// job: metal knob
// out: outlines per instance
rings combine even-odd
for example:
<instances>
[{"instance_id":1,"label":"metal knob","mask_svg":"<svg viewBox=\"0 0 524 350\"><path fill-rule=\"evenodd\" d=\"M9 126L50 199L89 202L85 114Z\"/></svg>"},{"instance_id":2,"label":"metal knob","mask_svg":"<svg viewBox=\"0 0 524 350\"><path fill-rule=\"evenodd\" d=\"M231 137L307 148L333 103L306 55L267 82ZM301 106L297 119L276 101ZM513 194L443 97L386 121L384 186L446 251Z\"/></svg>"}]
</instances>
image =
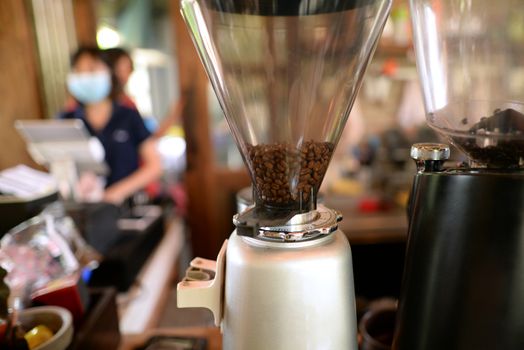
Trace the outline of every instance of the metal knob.
<instances>
[{"instance_id":1,"label":"metal knob","mask_svg":"<svg viewBox=\"0 0 524 350\"><path fill-rule=\"evenodd\" d=\"M418 172L442 171L443 163L450 158L450 149L448 145L439 143L417 143L412 146L410 154L415 161L417 168Z\"/></svg>"}]
</instances>

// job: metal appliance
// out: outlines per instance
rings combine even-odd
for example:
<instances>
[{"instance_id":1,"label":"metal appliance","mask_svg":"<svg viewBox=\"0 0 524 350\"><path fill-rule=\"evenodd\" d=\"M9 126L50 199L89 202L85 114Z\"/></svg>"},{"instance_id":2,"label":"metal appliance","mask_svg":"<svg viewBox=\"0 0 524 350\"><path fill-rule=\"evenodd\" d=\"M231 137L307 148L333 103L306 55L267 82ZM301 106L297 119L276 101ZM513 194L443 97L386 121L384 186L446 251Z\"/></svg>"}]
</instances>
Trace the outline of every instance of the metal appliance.
<instances>
[{"instance_id":1,"label":"metal appliance","mask_svg":"<svg viewBox=\"0 0 524 350\"><path fill-rule=\"evenodd\" d=\"M178 307L205 306L213 311L216 324L221 325L224 349L357 349L357 332L350 246L344 234L336 228L341 216L336 211L317 204L318 190L387 17L391 4L390 0L346 0L342 1L274 0L237 1L233 0L181 0L181 7L183 15L252 179L254 204L233 218L236 229L222 247L216 262L199 258L192 261L186 277L178 286Z\"/></svg>"},{"instance_id":2,"label":"metal appliance","mask_svg":"<svg viewBox=\"0 0 524 350\"><path fill-rule=\"evenodd\" d=\"M416 144L410 152L418 167L410 203L410 222L406 263L393 349L401 350L464 349L524 349L524 304L522 296L524 291L524 141L524 33L522 29L524 6L522 1L493 2L488 0L463 1L445 0L410 0L417 63L424 97L428 123L466 156L466 162L456 166L445 161L449 156L449 147L441 144Z\"/></svg>"}]
</instances>

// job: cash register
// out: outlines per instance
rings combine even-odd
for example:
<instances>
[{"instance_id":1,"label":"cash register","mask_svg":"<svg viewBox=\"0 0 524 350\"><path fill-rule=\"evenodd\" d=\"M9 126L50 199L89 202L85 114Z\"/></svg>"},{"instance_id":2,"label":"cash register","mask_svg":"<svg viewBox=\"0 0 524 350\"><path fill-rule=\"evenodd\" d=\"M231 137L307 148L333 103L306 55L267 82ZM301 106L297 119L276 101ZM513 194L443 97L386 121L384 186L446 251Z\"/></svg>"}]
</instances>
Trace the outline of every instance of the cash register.
<instances>
[{"instance_id":1,"label":"cash register","mask_svg":"<svg viewBox=\"0 0 524 350\"><path fill-rule=\"evenodd\" d=\"M88 171L102 179L109 169L104 161L104 150L99 140L91 136L81 120L40 120L20 120L15 122L15 126L26 142L28 151L37 163L48 169L56 184L56 194L53 200L60 199L63 203L67 213L74 221L87 242L102 255L103 259L97 268L84 276L90 286L114 286L120 291L125 291L131 286L142 266L163 236L164 230L163 210L159 207L152 205L137 205L131 200L118 207L101 201L86 201L77 193L79 174Z\"/></svg>"}]
</instances>

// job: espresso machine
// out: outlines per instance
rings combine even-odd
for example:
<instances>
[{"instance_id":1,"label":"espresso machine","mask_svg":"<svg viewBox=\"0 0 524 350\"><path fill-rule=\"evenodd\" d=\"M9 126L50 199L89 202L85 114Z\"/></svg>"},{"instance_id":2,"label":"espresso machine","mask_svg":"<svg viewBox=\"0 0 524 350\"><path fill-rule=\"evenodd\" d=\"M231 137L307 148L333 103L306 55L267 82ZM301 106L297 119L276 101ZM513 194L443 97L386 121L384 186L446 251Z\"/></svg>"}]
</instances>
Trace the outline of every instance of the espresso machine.
<instances>
[{"instance_id":1,"label":"espresso machine","mask_svg":"<svg viewBox=\"0 0 524 350\"><path fill-rule=\"evenodd\" d=\"M524 349L524 157L524 30L523 23L524 2L511 0L494 2L487 0L464 1L444 0L410 0L414 45L427 116L427 122L445 138L447 144L416 144L410 149L417 166L409 207L410 218L407 253L393 349L401 350L482 349ZM451 163L448 144L456 147L464 158Z\"/></svg>"},{"instance_id":2,"label":"espresso machine","mask_svg":"<svg viewBox=\"0 0 524 350\"><path fill-rule=\"evenodd\" d=\"M389 12L391 4L390 0L315 0L181 0L181 11L252 180L254 204L232 218L236 229L222 247L216 261L197 258L192 261L184 279L177 287L178 307L206 307L212 310L216 324L221 326L224 349L252 350L263 349L357 349L357 332L351 254L350 246L345 236L337 227L342 216L336 211L316 203L318 191Z\"/></svg>"}]
</instances>

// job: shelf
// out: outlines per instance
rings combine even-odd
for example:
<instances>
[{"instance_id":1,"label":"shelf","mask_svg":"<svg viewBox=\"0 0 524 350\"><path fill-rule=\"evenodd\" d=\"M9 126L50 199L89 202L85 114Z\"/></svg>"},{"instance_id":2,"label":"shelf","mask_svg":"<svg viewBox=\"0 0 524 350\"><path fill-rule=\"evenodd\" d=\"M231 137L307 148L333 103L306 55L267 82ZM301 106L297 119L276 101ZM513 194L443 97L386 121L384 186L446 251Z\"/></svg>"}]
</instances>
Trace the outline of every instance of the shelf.
<instances>
[{"instance_id":1,"label":"shelf","mask_svg":"<svg viewBox=\"0 0 524 350\"><path fill-rule=\"evenodd\" d=\"M138 334L142 333L148 329L155 327L160 316L172 285L172 279L177 263L178 257L183 247L184 241L183 223L181 218L176 218L171 221L162 240L148 260L145 264L137 277L136 282L126 293L122 293L118 295L118 299L120 319L120 330L123 336L130 334Z\"/></svg>"}]
</instances>

